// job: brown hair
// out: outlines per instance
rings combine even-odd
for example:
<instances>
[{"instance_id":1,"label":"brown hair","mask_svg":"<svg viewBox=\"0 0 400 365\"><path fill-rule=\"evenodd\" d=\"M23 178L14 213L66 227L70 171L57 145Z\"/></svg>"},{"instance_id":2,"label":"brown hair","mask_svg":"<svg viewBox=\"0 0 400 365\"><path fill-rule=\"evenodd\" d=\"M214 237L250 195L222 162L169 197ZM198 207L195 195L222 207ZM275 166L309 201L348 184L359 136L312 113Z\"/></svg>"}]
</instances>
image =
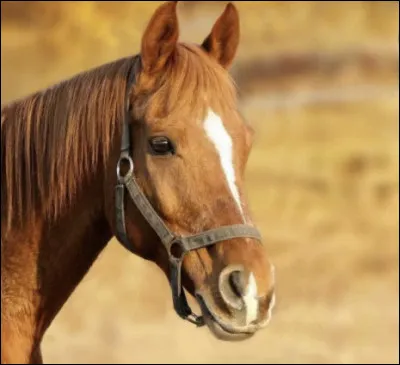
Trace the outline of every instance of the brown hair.
<instances>
[{"instance_id":1,"label":"brown hair","mask_svg":"<svg viewBox=\"0 0 400 365\"><path fill-rule=\"evenodd\" d=\"M80 74L45 90L13 103L2 108L1 136L2 160L1 198L2 214L7 227L33 219L37 213L53 219L72 201L80 186L101 163L107 163L112 143L122 121L128 75L135 58L129 57L102 66ZM158 80L159 86L156 90L145 73L141 73L133 92L133 98L138 98L140 107L134 110L136 119L155 120L160 117L160 111L169 115L171 121L186 113L204 113L206 104L217 111L227 107L233 109L236 99L234 84L226 71L218 64L212 61L200 47L184 44L177 44L173 57ZM139 102L142 95L150 95L143 104Z\"/></svg>"},{"instance_id":2,"label":"brown hair","mask_svg":"<svg viewBox=\"0 0 400 365\"><path fill-rule=\"evenodd\" d=\"M133 62L133 58L125 58L80 74L43 91L34 94L22 100L16 101L2 108L1 137L1 162L2 166L1 189L1 210L8 229L13 224L28 221L34 217L38 209L40 214L51 217L56 217L77 192L79 186L100 163L107 160L117 123L123 113L127 76Z\"/></svg>"},{"instance_id":3,"label":"brown hair","mask_svg":"<svg viewBox=\"0 0 400 365\"><path fill-rule=\"evenodd\" d=\"M158 81L144 74L140 75L135 92L136 96L151 94L145 104L145 111L140 107L136 113L137 120L144 117L148 120L153 120L161 116L156 114L162 112L161 117L168 115L171 121L182 115L187 115L190 110L191 116L196 117L195 112L203 114L206 107L211 107L217 112L227 108L236 109L236 89L233 80L223 67L213 60L199 46L180 43L176 47L170 61L166 66ZM157 89L154 91L154 82L158 82Z\"/></svg>"}]
</instances>

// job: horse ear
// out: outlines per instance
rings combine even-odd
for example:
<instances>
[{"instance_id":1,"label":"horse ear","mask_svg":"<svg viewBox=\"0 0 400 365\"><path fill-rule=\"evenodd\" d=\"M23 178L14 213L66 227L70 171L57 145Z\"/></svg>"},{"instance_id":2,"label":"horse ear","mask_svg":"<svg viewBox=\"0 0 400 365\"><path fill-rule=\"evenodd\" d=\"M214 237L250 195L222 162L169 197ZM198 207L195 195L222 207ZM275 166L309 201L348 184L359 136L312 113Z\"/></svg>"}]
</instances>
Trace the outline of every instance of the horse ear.
<instances>
[{"instance_id":1,"label":"horse ear","mask_svg":"<svg viewBox=\"0 0 400 365\"><path fill-rule=\"evenodd\" d=\"M153 73L161 70L165 65L175 49L179 34L179 30L176 7L177 7L177 1L171 1L165 3L159 7L153 15L146 29L142 38L141 49L141 54L143 70L148 73Z\"/></svg>"},{"instance_id":2,"label":"horse ear","mask_svg":"<svg viewBox=\"0 0 400 365\"><path fill-rule=\"evenodd\" d=\"M213 27L211 32L202 44L202 47L224 67L228 68L231 64L236 54L240 37L240 30L239 15L235 6L230 2L226 7L223 13L217 20Z\"/></svg>"}]
</instances>

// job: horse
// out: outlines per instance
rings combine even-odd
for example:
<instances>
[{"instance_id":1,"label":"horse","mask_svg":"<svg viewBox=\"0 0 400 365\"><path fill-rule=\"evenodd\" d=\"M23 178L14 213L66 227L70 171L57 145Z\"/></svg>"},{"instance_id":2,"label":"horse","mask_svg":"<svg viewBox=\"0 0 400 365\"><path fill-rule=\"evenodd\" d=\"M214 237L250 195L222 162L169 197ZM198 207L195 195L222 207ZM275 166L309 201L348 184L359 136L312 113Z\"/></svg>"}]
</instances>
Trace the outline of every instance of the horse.
<instances>
[{"instance_id":1,"label":"horse","mask_svg":"<svg viewBox=\"0 0 400 365\"><path fill-rule=\"evenodd\" d=\"M239 112L236 86L229 71L237 52L240 38L239 12L233 4L228 4L202 43L194 44L180 42L176 2L165 2L155 10L142 36L139 53L87 70L59 83L1 107L1 363L42 363L41 341L51 323L113 236L131 253L156 264L170 282L173 307L181 318L209 330L220 341L244 341L269 324L275 300L274 267L265 249L262 237L252 219L244 184L245 169L253 144L254 130ZM195 315L186 301L185 290L199 303L201 314Z\"/></svg>"}]
</instances>

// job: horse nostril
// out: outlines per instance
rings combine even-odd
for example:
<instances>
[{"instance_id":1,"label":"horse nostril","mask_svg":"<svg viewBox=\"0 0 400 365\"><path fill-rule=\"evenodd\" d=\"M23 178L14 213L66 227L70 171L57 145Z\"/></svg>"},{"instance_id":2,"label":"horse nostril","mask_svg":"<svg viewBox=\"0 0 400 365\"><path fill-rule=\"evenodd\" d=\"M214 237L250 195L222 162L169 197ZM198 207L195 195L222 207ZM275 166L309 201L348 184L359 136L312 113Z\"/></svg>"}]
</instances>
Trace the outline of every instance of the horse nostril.
<instances>
[{"instance_id":1,"label":"horse nostril","mask_svg":"<svg viewBox=\"0 0 400 365\"><path fill-rule=\"evenodd\" d=\"M246 287L246 282L243 271L242 271L237 270L232 272L229 276L229 283L234 294L240 298L244 296Z\"/></svg>"},{"instance_id":2,"label":"horse nostril","mask_svg":"<svg viewBox=\"0 0 400 365\"><path fill-rule=\"evenodd\" d=\"M219 283L219 289L222 297L225 302L231 307L235 309L239 310L243 309L244 305L244 297L246 293L246 289L247 283L245 271L236 266L234 267L228 267L223 270L220 276Z\"/></svg>"}]
</instances>

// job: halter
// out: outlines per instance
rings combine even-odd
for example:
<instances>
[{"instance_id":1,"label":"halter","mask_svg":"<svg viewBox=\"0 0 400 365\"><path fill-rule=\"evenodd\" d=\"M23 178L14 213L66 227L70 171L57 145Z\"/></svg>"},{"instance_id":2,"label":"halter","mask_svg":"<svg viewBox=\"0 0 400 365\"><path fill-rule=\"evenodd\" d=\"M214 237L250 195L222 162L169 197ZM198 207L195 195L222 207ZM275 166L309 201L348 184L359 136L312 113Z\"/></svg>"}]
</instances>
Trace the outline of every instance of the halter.
<instances>
[{"instance_id":1,"label":"halter","mask_svg":"<svg viewBox=\"0 0 400 365\"><path fill-rule=\"evenodd\" d=\"M127 103L124 115L120 157L117 166L117 177L118 183L115 189L116 227L117 237L121 244L132 253L133 247L127 235L125 223L125 190L127 190L131 199L139 210L144 218L148 222L160 239L166 250L169 258L170 274L169 278L172 292L174 309L179 316L184 319L199 326L205 325L204 318L193 313L187 301L181 282L181 269L184 257L186 253L215 244L221 241L229 240L235 238L254 238L261 242L261 236L258 230L253 226L242 224L223 226L193 235L187 236L180 236L170 231L161 218L154 209L140 188L134 176L135 168L133 160L131 156L131 147L129 127L130 112ZM125 161L129 167L127 172L123 177L121 174L121 166ZM127 84L128 88L132 82L128 82Z\"/></svg>"}]
</instances>

